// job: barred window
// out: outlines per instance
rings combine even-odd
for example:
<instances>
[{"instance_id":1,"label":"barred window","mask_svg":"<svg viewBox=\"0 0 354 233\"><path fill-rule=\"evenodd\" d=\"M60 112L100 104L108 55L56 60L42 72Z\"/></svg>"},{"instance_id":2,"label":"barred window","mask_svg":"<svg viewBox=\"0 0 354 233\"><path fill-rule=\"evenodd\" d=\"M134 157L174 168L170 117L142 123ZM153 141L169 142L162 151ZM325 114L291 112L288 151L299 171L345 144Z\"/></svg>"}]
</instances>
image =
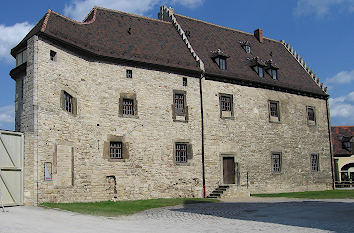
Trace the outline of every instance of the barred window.
<instances>
[{"instance_id":1,"label":"barred window","mask_svg":"<svg viewBox=\"0 0 354 233\"><path fill-rule=\"evenodd\" d=\"M270 116L273 117L279 117L279 115L278 102L272 101L270 103Z\"/></svg>"},{"instance_id":2,"label":"barred window","mask_svg":"<svg viewBox=\"0 0 354 233\"><path fill-rule=\"evenodd\" d=\"M307 107L307 113L309 122L310 121L315 121L315 112L313 107Z\"/></svg>"},{"instance_id":3,"label":"barred window","mask_svg":"<svg viewBox=\"0 0 354 233\"><path fill-rule=\"evenodd\" d=\"M319 155L317 154L311 154L311 170L316 172L319 171Z\"/></svg>"},{"instance_id":4,"label":"barred window","mask_svg":"<svg viewBox=\"0 0 354 233\"><path fill-rule=\"evenodd\" d=\"M233 97L229 96L225 96L224 95L220 96L220 103L221 111L232 111L232 100L231 98Z\"/></svg>"},{"instance_id":5,"label":"barred window","mask_svg":"<svg viewBox=\"0 0 354 233\"><path fill-rule=\"evenodd\" d=\"M110 158L113 159L121 159L123 158L122 149L122 142L110 142Z\"/></svg>"},{"instance_id":6,"label":"barred window","mask_svg":"<svg viewBox=\"0 0 354 233\"><path fill-rule=\"evenodd\" d=\"M126 70L126 78L132 78L132 70Z\"/></svg>"},{"instance_id":7,"label":"barred window","mask_svg":"<svg viewBox=\"0 0 354 233\"><path fill-rule=\"evenodd\" d=\"M273 153L271 157L272 161L272 171L275 173L280 173L281 171L281 154L279 153Z\"/></svg>"},{"instance_id":8,"label":"barred window","mask_svg":"<svg viewBox=\"0 0 354 233\"><path fill-rule=\"evenodd\" d=\"M174 96L174 103L175 107L176 115L184 115L185 102L184 97L185 99L185 95L183 94L175 93Z\"/></svg>"},{"instance_id":9,"label":"barred window","mask_svg":"<svg viewBox=\"0 0 354 233\"><path fill-rule=\"evenodd\" d=\"M185 143L176 143L176 149L175 147L176 155L176 162L179 163L186 163L187 161L187 144Z\"/></svg>"},{"instance_id":10,"label":"barred window","mask_svg":"<svg viewBox=\"0 0 354 233\"><path fill-rule=\"evenodd\" d=\"M68 112L73 113L73 97L69 94L66 92L64 92L64 98L65 110Z\"/></svg>"},{"instance_id":11,"label":"barred window","mask_svg":"<svg viewBox=\"0 0 354 233\"><path fill-rule=\"evenodd\" d=\"M132 99L123 99L122 114L125 115L134 115L134 100Z\"/></svg>"}]
</instances>

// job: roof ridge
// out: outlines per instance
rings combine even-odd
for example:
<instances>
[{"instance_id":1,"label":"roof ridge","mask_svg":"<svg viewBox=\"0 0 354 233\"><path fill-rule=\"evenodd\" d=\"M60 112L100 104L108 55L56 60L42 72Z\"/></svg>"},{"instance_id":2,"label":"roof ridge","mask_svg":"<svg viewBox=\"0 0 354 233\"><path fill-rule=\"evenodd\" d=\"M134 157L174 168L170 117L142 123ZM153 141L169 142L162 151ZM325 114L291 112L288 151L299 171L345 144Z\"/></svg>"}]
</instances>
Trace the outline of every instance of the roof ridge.
<instances>
[{"instance_id":1,"label":"roof ridge","mask_svg":"<svg viewBox=\"0 0 354 233\"><path fill-rule=\"evenodd\" d=\"M124 12L112 9L110 9L98 6L95 6L96 9L105 10L105 11L109 11L122 14L135 17L140 18L141 18L153 21L158 21L156 22L171 24L171 22L164 21L159 19L156 19L148 17L135 14L131 13Z\"/></svg>"},{"instance_id":2,"label":"roof ridge","mask_svg":"<svg viewBox=\"0 0 354 233\"><path fill-rule=\"evenodd\" d=\"M283 40L281 40L280 43L284 45L284 46L288 51L303 68L311 77L314 82L326 93L328 93L328 88L323 85L325 84L320 82L320 78L315 74L313 70L310 69L310 65L309 67L304 60L289 43L287 43Z\"/></svg>"},{"instance_id":3,"label":"roof ridge","mask_svg":"<svg viewBox=\"0 0 354 233\"><path fill-rule=\"evenodd\" d=\"M48 9L47 14L46 12L45 18L43 22L42 26L40 30L42 32L44 32L46 28L47 24L50 14L52 11L51 9Z\"/></svg>"},{"instance_id":4,"label":"roof ridge","mask_svg":"<svg viewBox=\"0 0 354 233\"><path fill-rule=\"evenodd\" d=\"M77 24L84 24L84 25L93 23L95 21L93 20L92 20L88 22L78 21L70 18L64 15L52 10L50 10L50 12L57 15L70 21ZM90 12L91 14L91 11Z\"/></svg>"},{"instance_id":5,"label":"roof ridge","mask_svg":"<svg viewBox=\"0 0 354 233\"><path fill-rule=\"evenodd\" d=\"M234 31L245 34L249 35L254 36L252 33L246 32L236 29L220 25L208 22L203 20L197 19L187 16L176 13L173 14L189 19L193 20L207 24L218 27L229 30ZM265 37L262 38L265 39L275 42L280 43L279 41L271 38Z\"/></svg>"}]
</instances>

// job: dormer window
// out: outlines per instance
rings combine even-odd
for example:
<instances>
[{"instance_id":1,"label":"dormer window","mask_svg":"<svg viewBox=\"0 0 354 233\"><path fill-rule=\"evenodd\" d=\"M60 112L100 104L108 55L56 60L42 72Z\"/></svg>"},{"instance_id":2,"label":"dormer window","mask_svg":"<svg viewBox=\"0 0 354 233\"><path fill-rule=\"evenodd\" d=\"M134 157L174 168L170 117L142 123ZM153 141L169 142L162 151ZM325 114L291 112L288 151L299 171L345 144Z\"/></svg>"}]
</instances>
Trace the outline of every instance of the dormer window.
<instances>
[{"instance_id":1,"label":"dormer window","mask_svg":"<svg viewBox=\"0 0 354 233\"><path fill-rule=\"evenodd\" d=\"M267 63L267 69L266 67L267 73L273 78L271 79L277 80L278 78L278 74L277 70L279 69L276 65L272 60L269 60L265 63Z\"/></svg>"},{"instance_id":2,"label":"dormer window","mask_svg":"<svg viewBox=\"0 0 354 233\"><path fill-rule=\"evenodd\" d=\"M257 73L259 77L263 78L264 76L264 69L266 66L266 64L258 57L256 57L251 60L252 65L251 63L251 65L252 69Z\"/></svg>"},{"instance_id":3,"label":"dormer window","mask_svg":"<svg viewBox=\"0 0 354 233\"><path fill-rule=\"evenodd\" d=\"M216 51L212 51L211 57L221 70L226 70L227 68L226 59L230 57L225 54L219 49Z\"/></svg>"},{"instance_id":4,"label":"dormer window","mask_svg":"<svg viewBox=\"0 0 354 233\"><path fill-rule=\"evenodd\" d=\"M247 53L251 53L251 47L249 42L247 41L243 42L239 42L242 44L241 45L246 52Z\"/></svg>"}]
</instances>

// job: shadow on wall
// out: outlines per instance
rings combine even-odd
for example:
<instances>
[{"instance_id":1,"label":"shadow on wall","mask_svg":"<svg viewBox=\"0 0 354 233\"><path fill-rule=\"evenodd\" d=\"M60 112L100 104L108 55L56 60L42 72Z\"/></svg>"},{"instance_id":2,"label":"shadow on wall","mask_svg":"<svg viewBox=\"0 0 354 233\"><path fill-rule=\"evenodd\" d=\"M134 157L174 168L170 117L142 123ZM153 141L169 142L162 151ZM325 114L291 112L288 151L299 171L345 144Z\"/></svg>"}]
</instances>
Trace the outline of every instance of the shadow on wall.
<instances>
[{"instance_id":1,"label":"shadow on wall","mask_svg":"<svg viewBox=\"0 0 354 233\"><path fill-rule=\"evenodd\" d=\"M325 230L339 232L354 232L353 215L354 217L354 202L335 202L313 201L295 201L293 202L261 203L204 203L202 207L198 204L190 204L178 209L170 209L173 211L206 215L225 218L261 222L270 223Z\"/></svg>"}]
</instances>

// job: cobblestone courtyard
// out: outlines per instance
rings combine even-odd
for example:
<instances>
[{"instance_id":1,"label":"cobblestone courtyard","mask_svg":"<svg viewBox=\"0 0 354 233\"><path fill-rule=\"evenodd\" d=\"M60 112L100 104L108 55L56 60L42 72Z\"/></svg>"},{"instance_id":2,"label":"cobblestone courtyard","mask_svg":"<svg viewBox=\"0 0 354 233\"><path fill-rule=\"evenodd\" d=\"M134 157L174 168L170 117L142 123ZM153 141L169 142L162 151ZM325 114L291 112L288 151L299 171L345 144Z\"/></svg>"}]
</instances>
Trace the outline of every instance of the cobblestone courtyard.
<instances>
[{"instance_id":1,"label":"cobblestone courtyard","mask_svg":"<svg viewBox=\"0 0 354 233\"><path fill-rule=\"evenodd\" d=\"M304 200L282 199L250 199L245 201L186 205L148 210L131 216L125 216L113 218L89 216L63 211L32 207L16 207L6 208L6 213L0 212L0 233L32 232L41 233L73 232L78 233L83 232L87 233L100 232L104 233L117 232L240 232L354 232L353 218L354 214L354 200Z\"/></svg>"}]
</instances>

